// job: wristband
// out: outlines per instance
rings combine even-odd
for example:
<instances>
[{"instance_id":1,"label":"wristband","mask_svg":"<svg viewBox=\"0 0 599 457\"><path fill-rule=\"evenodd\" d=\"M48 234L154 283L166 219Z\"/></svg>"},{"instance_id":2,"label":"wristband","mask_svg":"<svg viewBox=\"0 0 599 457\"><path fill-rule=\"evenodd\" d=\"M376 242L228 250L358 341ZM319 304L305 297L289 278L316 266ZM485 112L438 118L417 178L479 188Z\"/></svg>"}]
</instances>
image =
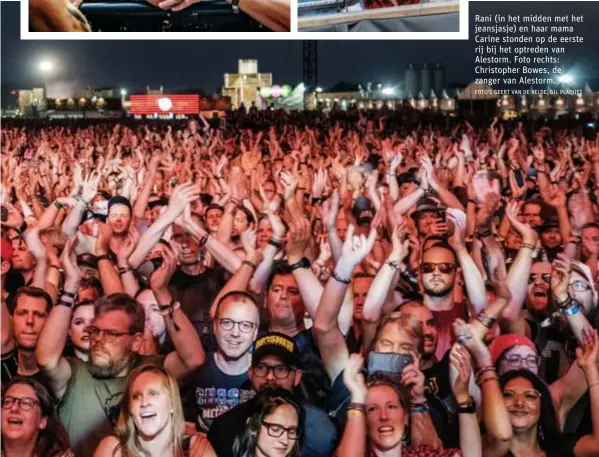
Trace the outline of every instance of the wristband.
<instances>
[{"instance_id":1,"label":"wristband","mask_svg":"<svg viewBox=\"0 0 599 457\"><path fill-rule=\"evenodd\" d=\"M119 267L118 270L119 275L122 275L128 272L132 272L132 268L128 267Z\"/></svg>"},{"instance_id":2,"label":"wristband","mask_svg":"<svg viewBox=\"0 0 599 457\"><path fill-rule=\"evenodd\" d=\"M299 261L293 264L289 265L290 271L292 272L298 269L303 268L310 268L311 264L311 263L308 258L304 257L302 257Z\"/></svg>"},{"instance_id":3,"label":"wristband","mask_svg":"<svg viewBox=\"0 0 599 457\"><path fill-rule=\"evenodd\" d=\"M346 279L340 278L334 270L332 271L331 272L331 277L336 280L336 281L344 284L349 285L351 281L351 277L350 279Z\"/></svg>"},{"instance_id":4,"label":"wristband","mask_svg":"<svg viewBox=\"0 0 599 457\"><path fill-rule=\"evenodd\" d=\"M419 414L427 413L429 411L429 407L427 403L411 403L410 406L410 413Z\"/></svg>"},{"instance_id":5,"label":"wristband","mask_svg":"<svg viewBox=\"0 0 599 457\"><path fill-rule=\"evenodd\" d=\"M282 241L277 240L274 238L270 238L268 242L268 244L269 244L279 249L283 249L283 245Z\"/></svg>"},{"instance_id":6,"label":"wristband","mask_svg":"<svg viewBox=\"0 0 599 457\"><path fill-rule=\"evenodd\" d=\"M67 292L63 290L60 290L59 293L59 297L65 296L74 300L76 298L76 294L74 293Z\"/></svg>"},{"instance_id":7,"label":"wristband","mask_svg":"<svg viewBox=\"0 0 599 457\"><path fill-rule=\"evenodd\" d=\"M496 377L496 370L494 366L486 366L488 367L483 367L476 373L475 378L477 384L480 382L480 378L486 373L490 372L491 373Z\"/></svg>"},{"instance_id":8,"label":"wristband","mask_svg":"<svg viewBox=\"0 0 599 457\"><path fill-rule=\"evenodd\" d=\"M569 307L565 307L561 309L561 312L566 316L573 316L579 313L580 311L579 305L575 303Z\"/></svg>"},{"instance_id":9,"label":"wristband","mask_svg":"<svg viewBox=\"0 0 599 457\"><path fill-rule=\"evenodd\" d=\"M483 311L476 317L476 320L480 322L482 325L488 329L491 329L496 322L496 319L490 316Z\"/></svg>"},{"instance_id":10,"label":"wristband","mask_svg":"<svg viewBox=\"0 0 599 457\"><path fill-rule=\"evenodd\" d=\"M365 411L365 404L362 403L352 402L348 405L348 411L353 410L355 410L363 412Z\"/></svg>"},{"instance_id":11,"label":"wristband","mask_svg":"<svg viewBox=\"0 0 599 457\"><path fill-rule=\"evenodd\" d=\"M396 261L388 261L384 263L387 265L391 268L396 271L401 271L400 263Z\"/></svg>"},{"instance_id":12,"label":"wristband","mask_svg":"<svg viewBox=\"0 0 599 457\"><path fill-rule=\"evenodd\" d=\"M348 409L347 414L347 416L348 418L353 417L364 417L364 411L357 409Z\"/></svg>"},{"instance_id":13,"label":"wristband","mask_svg":"<svg viewBox=\"0 0 599 457\"><path fill-rule=\"evenodd\" d=\"M556 299L556 304L557 304L559 308L568 308L572 303L572 298L570 294L568 294L566 298L562 301L560 301Z\"/></svg>"},{"instance_id":14,"label":"wristband","mask_svg":"<svg viewBox=\"0 0 599 457\"><path fill-rule=\"evenodd\" d=\"M459 403L457 408L456 410L458 414L471 414L476 413L476 405L473 398L471 396L468 401L463 403Z\"/></svg>"},{"instance_id":15,"label":"wristband","mask_svg":"<svg viewBox=\"0 0 599 457\"><path fill-rule=\"evenodd\" d=\"M111 260L111 255L109 254L102 254L104 255L97 256L96 259L98 262L102 260Z\"/></svg>"},{"instance_id":16,"label":"wristband","mask_svg":"<svg viewBox=\"0 0 599 457\"><path fill-rule=\"evenodd\" d=\"M522 243L521 245L521 249L523 248L527 248L534 252L536 252L536 246L533 245L528 243Z\"/></svg>"},{"instance_id":17,"label":"wristband","mask_svg":"<svg viewBox=\"0 0 599 457\"><path fill-rule=\"evenodd\" d=\"M243 262L242 260L242 265L246 265L250 267L254 270L256 270L257 266L252 262L248 260L244 260Z\"/></svg>"},{"instance_id":18,"label":"wristband","mask_svg":"<svg viewBox=\"0 0 599 457\"><path fill-rule=\"evenodd\" d=\"M59 210L63 208L64 205L57 201L54 201L53 205Z\"/></svg>"},{"instance_id":19,"label":"wristband","mask_svg":"<svg viewBox=\"0 0 599 457\"><path fill-rule=\"evenodd\" d=\"M495 375L490 377L489 377L482 380L477 380L476 383L479 387L482 387L483 384L489 381L496 380L494 381L499 381L498 377Z\"/></svg>"},{"instance_id":20,"label":"wristband","mask_svg":"<svg viewBox=\"0 0 599 457\"><path fill-rule=\"evenodd\" d=\"M75 302L69 303L60 299L59 299L56 304L56 306L62 306L66 307L70 309L73 309L75 305Z\"/></svg>"}]
</instances>

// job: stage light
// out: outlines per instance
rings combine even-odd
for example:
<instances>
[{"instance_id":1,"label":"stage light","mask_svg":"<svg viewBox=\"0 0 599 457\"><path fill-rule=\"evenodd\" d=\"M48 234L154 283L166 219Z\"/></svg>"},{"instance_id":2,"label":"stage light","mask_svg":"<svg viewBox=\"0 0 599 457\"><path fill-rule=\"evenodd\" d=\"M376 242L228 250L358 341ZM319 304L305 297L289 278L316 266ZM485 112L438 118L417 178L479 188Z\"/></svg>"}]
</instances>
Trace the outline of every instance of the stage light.
<instances>
[{"instance_id":1,"label":"stage light","mask_svg":"<svg viewBox=\"0 0 599 457\"><path fill-rule=\"evenodd\" d=\"M53 62L45 59L45 60L40 61L39 66L40 71L45 74L49 73L53 70L54 66Z\"/></svg>"},{"instance_id":2,"label":"stage light","mask_svg":"<svg viewBox=\"0 0 599 457\"><path fill-rule=\"evenodd\" d=\"M120 91L121 96L124 97L127 95L127 90L123 88Z\"/></svg>"},{"instance_id":3,"label":"stage light","mask_svg":"<svg viewBox=\"0 0 599 457\"><path fill-rule=\"evenodd\" d=\"M286 97L289 96L292 90L292 88L288 85L284 85L281 89L281 95L282 97Z\"/></svg>"},{"instance_id":4,"label":"stage light","mask_svg":"<svg viewBox=\"0 0 599 457\"><path fill-rule=\"evenodd\" d=\"M559 76L558 80L560 83L567 84L572 84L574 80L571 74L565 74L560 76Z\"/></svg>"},{"instance_id":5,"label":"stage light","mask_svg":"<svg viewBox=\"0 0 599 457\"><path fill-rule=\"evenodd\" d=\"M269 87L261 87L259 91L260 95L264 98L269 98L271 95L271 88Z\"/></svg>"},{"instance_id":6,"label":"stage light","mask_svg":"<svg viewBox=\"0 0 599 457\"><path fill-rule=\"evenodd\" d=\"M271 88L271 95L273 98L277 98L281 96L281 87L277 85L273 85Z\"/></svg>"},{"instance_id":7,"label":"stage light","mask_svg":"<svg viewBox=\"0 0 599 457\"><path fill-rule=\"evenodd\" d=\"M323 92L323 89L320 87L318 87L314 90L319 93Z\"/></svg>"},{"instance_id":8,"label":"stage light","mask_svg":"<svg viewBox=\"0 0 599 457\"><path fill-rule=\"evenodd\" d=\"M395 91L396 90L392 87L385 87L382 89L382 93L385 95L393 95Z\"/></svg>"}]
</instances>

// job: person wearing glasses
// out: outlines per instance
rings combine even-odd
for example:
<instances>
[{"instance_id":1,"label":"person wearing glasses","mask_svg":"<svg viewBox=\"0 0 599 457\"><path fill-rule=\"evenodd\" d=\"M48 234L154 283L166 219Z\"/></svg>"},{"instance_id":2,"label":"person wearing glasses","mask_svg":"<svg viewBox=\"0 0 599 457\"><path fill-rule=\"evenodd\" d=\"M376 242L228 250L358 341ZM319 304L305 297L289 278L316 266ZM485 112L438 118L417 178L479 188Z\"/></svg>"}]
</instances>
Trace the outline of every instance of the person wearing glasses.
<instances>
[{"instance_id":1,"label":"person wearing glasses","mask_svg":"<svg viewBox=\"0 0 599 457\"><path fill-rule=\"evenodd\" d=\"M217 457L205 436L193 436L190 440L184 437L185 424L177 381L163 369L153 365L144 365L133 370L129 376L122 399L119 417L115 429L115 435L104 438L94 453L94 457L122 457L143 455L149 457Z\"/></svg>"},{"instance_id":2,"label":"person wearing glasses","mask_svg":"<svg viewBox=\"0 0 599 457\"><path fill-rule=\"evenodd\" d=\"M234 457L297 457L301 455L302 428L301 428L303 412L296 402L293 396L288 391L281 389L267 389L258 395L252 406L245 429L242 434L235 437L233 446L234 452Z\"/></svg>"},{"instance_id":3,"label":"person wearing glasses","mask_svg":"<svg viewBox=\"0 0 599 457\"><path fill-rule=\"evenodd\" d=\"M216 351L207 352L204 363L190 374L185 381L187 392L185 404L185 416L187 421L193 423L196 430L206 433L215 419L237 405L250 399L254 393L250 385L248 372L251 366L251 349L258 335L260 316L258 305L253 295L244 291L232 291L223 295L217 303L213 321L213 330L216 342Z\"/></svg>"},{"instance_id":4,"label":"person wearing glasses","mask_svg":"<svg viewBox=\"0 0 599 457\"><path fill-rule=\"evenodd\" d=\"M263 336L256 341L252 357L252 364L249 375L253 390L259 393L269 389L282 389L293 394L298 388L303 373L301 369L301 361L298 347L295 341L282 333L271 332ZM329 416L322 410L304 401L300 395L296 395L295 401L302 409L304 418L301 424L304 431L304 437L300 447L302 457L330 457L334 451L337 439L337 429ZM231 436L240 436L243 432L254 408L259 399L255 397L235 407L213 421L208 434L208 438L219 457L234 457Z\"/></svg>"},{"instance_id":5,"label":"person wearing glasses","mask_svg":"<svg viewBox=\"0 0 599 457\"><path fill-rule=\"evenodd\" d=\"M91 457L99 442L105 437L112 434L127 376L136 366L151 363L163 367L176 379L181 379L203 362L204 354L200 341L191 323L168 292L168 283L176 267L176 255L165 249L163 265L155 271L151 279L152 290L162 307L168 334L175 350L165 356L141 356L138 352L142 344L145 319L143 307L127 294L117 293L105 296L96 301L94 319L88 329L90 337L89 362L85 363L75 358L65 357L63 353L74 306L74 296L82 276L73 252L76 236L67 241L60 260L65 274L64 288L56 305L49 314L47 326L42 331L36 351L36 359L43 373L48 377L54 394L60 402L59 411L60 418L68 432L74 449L78 456ZM110 260L101 258L100 264Z\"/></svg>"},{"instance_id":6,"label":"person wearing glasses","mask_svg":"<svg viewBox=\"0 0 599 457\"><path fill-rule=\"evenodd\" d=\"M39 382L32 378L19 376L14 378L3 386L1 400L2 409L1 446L1 457L75 457L70 448L68 434L58 418L54 405L54 399L45 387Z\"/></svg>"}]
</instances>

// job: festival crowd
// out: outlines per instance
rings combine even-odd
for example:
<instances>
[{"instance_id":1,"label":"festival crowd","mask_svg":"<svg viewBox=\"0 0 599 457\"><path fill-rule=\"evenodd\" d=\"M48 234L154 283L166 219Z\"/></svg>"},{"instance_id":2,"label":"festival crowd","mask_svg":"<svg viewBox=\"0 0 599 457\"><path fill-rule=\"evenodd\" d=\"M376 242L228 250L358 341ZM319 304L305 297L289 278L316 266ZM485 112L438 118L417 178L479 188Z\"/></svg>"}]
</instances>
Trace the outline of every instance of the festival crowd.
<instances>
[{"instance_id":1,"label":"festival crowd","mask_svg":"<svg viewBox=\"0 0 599 457\"><path fill-rule=\"evenodd\" d=\"M478 128L463 120L442 126L420 122L407 110L293 113L241 109L220 118L152 123L146 121L2 127L1 247L2 457L599 457L598 269L599 251L599 141L574 128L529 128L521 122L493 119Z\"/></svg>"}]
</instances>

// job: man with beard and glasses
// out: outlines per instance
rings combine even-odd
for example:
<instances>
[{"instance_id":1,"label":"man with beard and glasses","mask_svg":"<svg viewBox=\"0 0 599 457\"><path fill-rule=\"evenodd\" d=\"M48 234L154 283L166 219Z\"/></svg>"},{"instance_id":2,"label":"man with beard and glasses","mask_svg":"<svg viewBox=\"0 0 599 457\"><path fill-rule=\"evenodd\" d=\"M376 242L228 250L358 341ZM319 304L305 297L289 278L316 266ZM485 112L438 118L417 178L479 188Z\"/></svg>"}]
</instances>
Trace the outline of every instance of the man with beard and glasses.
<instances>
[{"instance_id":1,"label":"man with beard and glasses","mask_svg":"<svg viewBox=\"0 0 599 457\"><path fill-rule=\"evenodd\" d=\"M259 393L267 389L283 389L290 392L295 392L300 382L302 374L300 356L298 347L294 340L283 334L271 332L258 339L255 343L249 376L253 390ZM338 436L338 432L331 418L323 411L303 401L300 397L296 395L296 400L305 412L303 428L304 434L301 451L302 457L327 457L333 454ZM219 457L233 457L233 443L232 436L239 436L245 428L256 399L254 398L237 406L213 421L208 434L208 438Z\"/></svg>"},{"instance_id":2,"label":"man with beard and glasses","mask_svg":"<svg viewBox=\"0 0 599 457\"><path fill-rule=\"evenodd\" d=\"M88 330L91 337L88 363L63 356L75 296L82 274L76 263L73 250L77 238L71 238L66 244L60 259L65 275L64 289L59 294L60 298L47 319L48 324L42 332L36 351L36 360L43 373L48 377L52 390L60 402L59 415L69 434L72 446L78 456L85 457L92 456L95 449L103 438L113 433L113 427L118 414L118 406L121 399L128 373L137 366L150 363L162 366L177 379L181 379L204 362L204 353L198 337L192 325L168 291L167 286L176 265L176 254L165 249L163 265L155 271L151 279L152 289L161 306L169 336L176 350L166 356L144 357L137 354L142 344L145 318L143 307L128 295L119 293L100 298L95 304L95 316ZM104 257L99 262L110 261Z\"/></svg>"}]
</instances>

